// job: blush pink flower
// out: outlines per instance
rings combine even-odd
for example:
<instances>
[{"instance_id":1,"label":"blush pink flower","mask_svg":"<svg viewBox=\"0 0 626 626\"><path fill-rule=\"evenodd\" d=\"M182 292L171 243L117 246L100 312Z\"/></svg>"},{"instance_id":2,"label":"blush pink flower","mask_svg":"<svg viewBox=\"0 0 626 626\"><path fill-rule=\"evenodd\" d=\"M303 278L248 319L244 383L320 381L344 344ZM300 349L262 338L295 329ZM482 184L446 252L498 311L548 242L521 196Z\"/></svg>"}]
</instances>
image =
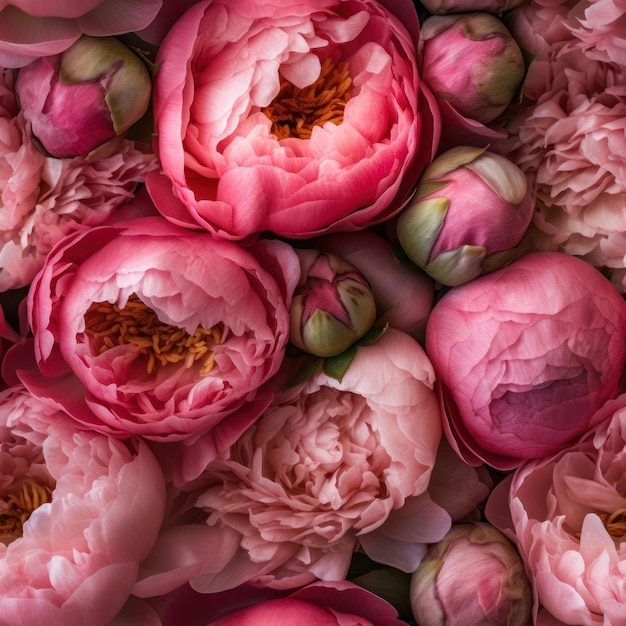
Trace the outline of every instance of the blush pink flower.
<instances>
[{"instance_id":1,"label":"blush pink flower","mask_svg":"<svg viewBox=\"0 0 626 626\"><path fill-rule=\"evenodd\" d=\"M54 248L29 291L29 319L34 337L36 365L27 363L26 346L14 356L20 379L34 392L64 408L74 418L105 434L122 437L138 434L157 441L180 440L216 429L218 442L225 448L269 404L269 398L257 391L278 370L289 336L288 303L299 276L299 264L293 248L279 241L261 241L247 250L233 243L213 239L212 235L180 229L159 216L143 218L84 230L64 239ZM240 410L230 423L223 420Z\"/></svg>"},{"instance_id":2,"label":"blush pink flower","mask_svg":"<svg viewBox=\"0 0 626 626\"><path fill-rule=\"evenodd\" d=\"M526 255L503 268L447 292L434 307L426 329L426 349L439 379L446 413L446 434L464 459L471 463L485 462L499 469L512 469L525 459L541 457L561 449L598 423L598 407L617 394L626 359L626 303L612 284L596 269L584 261L563 253L539 252Z\"/></svg>"},{"instance_id":3,"label":"blush pink flower","mask_svg":"<svg viewBox=\"0 0 626 626\"><path fill-rule=\"evenodd\" d=\"M555 51L537 57L530 67L524 90L533 102L515 116L510 125L512 136L505 144L505 152L524 172L536 191L536 211L528 240L539 250L560 250L583 258L605 271L622 292L626 291L624 276L626 253L626 216L623 210L623 200L626 190L626 69L622 66L592 59L582 43L574 40Z\"/></svg>"},{"instance_id":4,"label":"blush pink flower","mask_svg":"<svg viewBox=\"0 0 626 626\"><path fill-rule=\"evenodd\" d=\"M304 3L288 0L279 7L267 0L252 4L242 0L205 0L194 5L176 22L161 45L156 61L162 64L155 79L154 102L158 149L163 172L148 176L148 187L158 209L169 219L184 226L202 228L226 238L238 239L267 230L288 237L305 238L331 230L354 231L387 220L405 204L416 178L434 154L439 135L438 111L431 95L423 88L418 75L416 41L420 28L414 6L407 0L393 2L395 14L375 0L314 0Z\"/></svg>"},{"instance_id":5,"label":"blush pink flower","mask_svg":"<svg viewBox=\"0 0 626 626\"><path fill-rule=\"evenodd\" d=\"M499 485L490 498L487 507L489 519L504 530L516 543L526 563L536 594L536 610L540 605L561 623L582 626L623 624L626 611L626 588L624 582L626 559L624 548L626 510L626 395L621 395L608 403L599 411L597 428L569 447L553 455L524 463L509 480Z\"/></svg>"},{"instance_id":6,"label":"blush pink flower","mask_svg":"<svg viewBox=\"0 0 626 626\"><path fill-rule=\"evenodd\" d=\"M88 624L105 626L126 602L136 578L139 563L153 546L165 508L165 482L158 463L145 442L135 439L123 443L82 427L62 413L18 387L3 391L0 397L0 585L2 589L0 604L1 622L15 626L46 624L53 626L80 626Z\"/></svg>"},{"instance_id":7,"label":"blush pink flower","mask_svg":"<svg viewBox=\"0 0 626 626\"><path fill-rule=\"evenodd\" d=\"M134 594L142 597L164 593L189 580L194 589L208 594L246 583L281 589L295 588L316 579L339 580L345 577L354 551L361 548L376 561L411 573L425 552L427 543L439 540L451 525L451 515L428 493L441 435L441 418L434 389L434 372L423 350L412 337L391 328L373 344L361 347L340 381L320 371L304 381L285 388L270 407L229 449L209 464L197 480L181 486L180 502L161 534L152 554L144 563ZM195 512L184 515L195 523L177 522L190 501ZM450 498L444 480L439 483L442 502ZM468 508L465 497L460 508Z\"/></svg>"},{"instance_id":8,"label":"blush pink flower","mask_svg":"<svg viewBox=\"0 0 626 626\"><path fill-rule=\"evenodd\" d=\"M622 0L590 0L578 3L584 8L583 14L578 17L575 25L571 27L572 34L584 44L587 56L592 59L609 62L613 62L622 66L626 66L626 2Z\"/></svg>"},{"instance_id":9,"label":"blush pink flower","mask_svg":"<svg viewBox=\"0 0 626 626\"><path fill-rule=\"evenodd\" d=\"M36 58L56 54L65 50L83 34L98 36L116 35L130 32L147 27L155 17L161 6L163 0L134 0L130 2L123 0L6 0L0 6L0 66L15 68L24 66Z\"/></svg>"},{"instance_id":10,"label":"blush pink flower","mask_svg":"<svg viewBox=\"0 0 626 626\"><path fill-rule=\"evenodd\" d=\"M79 158L61 159L46 157L39 151L33 142L29 126L18 109L13 89L13 79L10 70L0 70L0 219L0 291L27 286L41 268L45 257L55 243L64 236L84 226L94 226L102 223L133 197L137 185L143 181L148 170L156 168L156 156L140 151L132 141L124 140L117 152L105 158L91 160Z\"/></svg>"}]
</instances>

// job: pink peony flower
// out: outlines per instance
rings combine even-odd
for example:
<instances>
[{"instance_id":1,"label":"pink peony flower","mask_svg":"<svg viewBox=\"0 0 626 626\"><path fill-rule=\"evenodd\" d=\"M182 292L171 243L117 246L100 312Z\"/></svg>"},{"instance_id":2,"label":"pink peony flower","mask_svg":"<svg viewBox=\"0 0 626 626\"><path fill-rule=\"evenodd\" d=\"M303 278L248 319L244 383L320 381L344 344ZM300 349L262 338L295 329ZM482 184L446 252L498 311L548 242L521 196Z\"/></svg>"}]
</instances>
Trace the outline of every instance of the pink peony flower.
<instances>
[{"instance_id":1,"label":"pink peony flower","mask_svg":"<svg viewBox=\"0 0 626 626\"><path fill-rule=\"evenodd\" d=\"M299 274L299 262L291 247L281 242L265 241L245 249L233 243L215 240L211 235L180 229L158 216L87 229L59 242L29 290L29 318L33 333L36 365L27 363L25 349L14 353L15 367L24 383L35 393L63 407L74 418L101 432L123 438L137 433L155 441L179 440L215 429L215 445L228 446L268 404L272 396L256 392L279 368L288 338L288 303ZM229 422L226 418L239 411Z\"/></svg>"},{"instance_id":2,"label":"pink peony flower","mask_svg":"<svg viewBox=\"0 0 626 626\"><path fill-rule=\"evenodd\" d=\"M585 45L587 57L597 60L616 63L622 66L626 66L626 2L622 0L590 0L586 2L580 2L585 12L579 16L574 26L570 27L573 35Z\"/></svg>"},{"instance_id":3,"label":"pink peony flower","mask_svg":"<svg viewBox=\"0 0 626 626\"><path fill-rule=\"evenodd\" d=\"M415 39L420 31L415 9L408 0L393 2L395 15L375 0L314 0L304 3L282 2L280 8L266 0L253 4L240 0L205 0L194 5L179 19L163 41L157 60L161 65L155 80L154 104L159 154L163 172L148 176L148 187L160 212L179 225L205 229L233 240L266 230L288 237L304 238L332 230L355 231L390 218L406 202L416 178L434 154L439 134L438 112L431 95L424 89L418 77Z\"/></svg>"},{"instance_id":4,"label":"pink peony flower","mask_svg":"<svg viewBox=\"0 0 626 626\"><path fill-rule=\"evenodd\" d=\"M0 397L0 611L2 622L14 626L41 624L60 626L105 625L124 605L135 581L139 563L153 546L165 508L165 489L163 476L156 460L145 442L135 439L124 443L101 435L78 425L75 421L18 387L3 391Z\"/></svg>"},{"instance_id":5,"label":"pink peony flower","mask_svg":"<svg viewBox=\"0 0 626 626\"><path fill-rule=\"evenodd\" d=\"M616 395L626 360L626 303L611 283L586 262L563 253L529 253L504 268L448 291L433 308L426 330L426 348L441 384L442 399L447 415L445 426L450 442L468 463L485 462L499 469L511 469L527 458L537 458L561 449L598 423L597 411L604 402Z\"/></svg>"},{"instance_id":6,"label":"pink peony flower","mask_svg":"<svg viewBox=\"0 0 626 626\"><path fill-rule=\"evenodd\" d=\"M529 242L538 250L558 250L582 257L605 272L622 292L626 291L624 272L626 265L626 215L623 210L626 187L626 69L620 65L593 60L583 44L574 40L569 44L537 57L530 67L525 87L526 94L531 100L531 104L514 117L509 126L513 136L499 148L522 169L535 189L537 197L537 209L530 232Z\"/></svg>"},{"instance_id":7,"label":"pink peony flower","mask_svg":"<svg viewBox=\"0 0 626 626\"><path fill-rule=\"evenodd\" d=\"M411 573L427 549L425 544L439 540L451 526L451 515L428 494L442 429L431 365L419 343L400 331L390 329L371 345L361 347L340 381L320 371L302 382L287 386L259 419L230 448L207 466L200 478L183 486L154 551L144 563L134 594L143 597L166 593L188 580L194 589L208 594L247 583L287 590L319 579L336 581L345 577L353 552L359 547L376 561ZM445 480L439 480L440 495L443 502L450 500ZM483 491L472 477L470 489L475 493ZM463 497L460 509L476 506Z\"/></svg>"},{"instance_id":8,"label":"pink peony flower","mask_svg":"<svg viewBox=\"0 0 626 626\"><path fill-rule=\"evenodd\" d=\"M64 0L60 2L51 2L47 0L10 0L1 3L0 12L0 66L15 68L24 66L34 59L59 53L67 49L83 34L98 36L116 35L130 32L147 27L155 17L161 6L163 0L134 0L130 2L123 0Z\"/></svg>"},{"instance_id":9,"label":"pink peony flower","mask_svg":"<svg viewBox=\"0 0 626 626\"><path fill-rule=\"evenodd\" d=\"M599 423L598 427L567 448L553 455L524 463L508 480L500 484L489 499L486 512L490 520L504 530L517 544L531 576L537 599L535 611L541 606L553 616L554 622L544 615L540 624L565 623L579 626L623 624L626 611L626 589L624 583L626 560L623 541L626 533L626 395L622 395L603 406L595 420Z\"/></svg>"},{"instance_id":10,"label":"pink peony flower","mask_svg":"<svg viewBox=\"0 0 626 626\"><path fill-rule=\"evenodd\" d=\"M13 89L13 80L10 70L0 70L0 205L0 292L28 285L42 266L45 257L55 243L64 236L84 226L93 226L103 223L120 207L131 199L138 184L144 180L147 171L156 167L156 158L137 149L134 142L124 140L117 152L105 158L90 160L80 158L60 159L44 156L33 143L30 128L18 110Z\"/></svg>"},{"instance_id":11,"label":"pink peony flower","mask_svg":"<svg viewBox=\"0 0 626 626\"><path fill-rule=\"evenodd\" d=\"M185 586L166 596L151 600L150 604L157 607L157 612L160 619L159 626L204 626L251 625L291 626L298 623L308 626L401 626L407 623L399 620L397 610L382 598L349 581L319 581L292 592L279 592L267 588L261 589L246 585L233 590L212 594L200 594Z\"/></svg>"}]
</instances>

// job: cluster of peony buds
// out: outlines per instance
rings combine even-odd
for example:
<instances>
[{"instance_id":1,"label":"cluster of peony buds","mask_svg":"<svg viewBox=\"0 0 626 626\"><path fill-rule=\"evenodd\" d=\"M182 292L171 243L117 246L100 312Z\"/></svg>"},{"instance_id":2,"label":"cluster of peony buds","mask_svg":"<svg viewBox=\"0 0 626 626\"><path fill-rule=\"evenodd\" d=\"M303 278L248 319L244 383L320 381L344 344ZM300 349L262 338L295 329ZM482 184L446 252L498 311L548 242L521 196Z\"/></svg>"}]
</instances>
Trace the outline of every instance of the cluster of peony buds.
<instances>
[{"instance_id":1,"label":"cluster of peony buds","mask_svg":"<svg viewBox=\"0 0 626 626\"><path fill-rule=\"evenodd\" d=\"M290 307L290 342L308 353L321 357L331 357L342 353L364 335L372 326L376 318L376 306L373 293L368 283L359 270L336 255L311 249L297 250L300 259L301 269L301 277Z\"/></svg>"},{"instance_id":2,"label":"cluster of peony buds","mask_svg":"<svg viewBox=\"0 0 626 626\"><path fill-rule=\"evenodd\" d=\"M460 146L446 151L434 160L421 177L413 200L398 218L397 233L400 244L410 259L443 285L452 286L460 285L510 262L520 254L519 244L531 221L534 208L534 201L525 175L515 164L505 157L482 148Z\"/></svg>"},{"instance_id":3,"label":"cluster of peony buds","mask_svg":"<svg viewBox=\"0 0 626 626\"><path fill-rule=\"evenodd\" d=\"M431 546L412 577L410 591L411 606L416 620L420 626L482 626L486 624L500 624L510 626L525 626L529 623L532 605L532 592L530 583L525 573L523 562L514 545L498 530L489 524L481 522L454 525L441 541Z\"/></svg>"},{"instance_id":4,"label":"cluster of peony buds","mask_svg":"<svg viewBox=\"0 0 626 626\"><path fill-rule=\"evenodd\" d=\"M131 49L115 38L83 36L67 50L59 55L39 58L20 70L16 83L16 90L25 119L31 124L33 134L47 153L55 157L85 157L98 149L98 156L103 156L107 150L114 151L130 127L148 111L152 90L152 79L146 64Z\"/></svg>"}]
</instances>

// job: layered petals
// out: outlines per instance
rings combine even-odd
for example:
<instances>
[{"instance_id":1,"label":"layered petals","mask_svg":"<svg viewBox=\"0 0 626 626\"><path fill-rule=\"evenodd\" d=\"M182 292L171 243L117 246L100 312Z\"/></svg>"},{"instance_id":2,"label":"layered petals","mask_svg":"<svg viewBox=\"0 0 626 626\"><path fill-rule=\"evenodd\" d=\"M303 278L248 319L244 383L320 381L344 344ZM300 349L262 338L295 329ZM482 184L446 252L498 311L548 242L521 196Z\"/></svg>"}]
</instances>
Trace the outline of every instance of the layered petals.
<instances>
[{"instance_id":1,"label":"layered petals","mask_svg":"<svg viewBox=\"0 0 626 626\"><path fill-rule=\"evenodd\" d=\"M21 388L13 388L2 393L0 400L1 437L0 442L0 607L3 622L18 626L47 623L53 626L105 625L117 614L128 598L136 577L139 563L151 549L165 511L165 482L158 463L145 442L136 439L120 442L86 429L61 412L42 402Z\"/></svg>"},{"instance_id":2,"label":"layered petals","mask_svg":"<svg viewBox=\"0 0 626 626\"><path fill-rule=\"evenodd\" d=\"M437 541L451 525L450 515L427 494L441 436L441 420L433 385L433 371L423 350L410 335L391 329L370 346L362 346L340 381L320 371L304 381L287 387L261 417L227 451L210 463L199 479L183 486L172 516L143 569L134 594L148 596L157 582L162 590L170 584L172 589L184 582L165 563L172 553L187 572L200 570L190 581L193 589L210 594L246 583L287 590L319 579L337 580L345 577L354 551L359 547L379 562L413 572L430 541ZM208 558L200 555L192 562L197 550L188 548L185 536L190 528L201 545L220 545ZM197 520L202 511L206 525L175 525L175 518ZM177 549L169 537L178 539ZM178 554L185 554L186 564Z\"/></svg>"},{"instance_id":3,"label":"layered petals","mask_svg":"<svg viewBox=\"0 0 626 626\"><path fill-rule=\"evenodd\" d=\"M160 217L148 217L83 231L62 241L52 252L29 292L29 318L33 332L36 367L29 366L22 354L15 367L24 383L34 392L65 408L73 417L99 431L118 437L140 434L157 441L179 440L224 426L222 446L226 446L268 405L271 395L261 397L256 392L278 370L288 338L288 304L299 275L299 262L290 245L265 240L248 249L203 234L180 229ZM240 409L241 413L232 418L234 433L220 422Z\"/></svg>"},{"instance_id":4,"label":"layered petals","mask_svg":"<svg viewBox=\"0 0 626 626\"><path fill-rule=\"evenodd\" d=\"M155 84L154 107L162 172L149 176L148 187L157 207L167 218L179 224L203 229L233 240L266 230L285 236L303 238L331 230L354 231L388 219L402 207L417 176L433 156L439 136L438 111L417 73L416 43L398 17L374 0L319 0L305 5L294 2L281 3L280 12L272 2L250 3L217 1L194 4L172 27L159 50L160 67ZM397 4L399 13L419 29L415 12L409 2Z\"/></svg>"}]
</instances>

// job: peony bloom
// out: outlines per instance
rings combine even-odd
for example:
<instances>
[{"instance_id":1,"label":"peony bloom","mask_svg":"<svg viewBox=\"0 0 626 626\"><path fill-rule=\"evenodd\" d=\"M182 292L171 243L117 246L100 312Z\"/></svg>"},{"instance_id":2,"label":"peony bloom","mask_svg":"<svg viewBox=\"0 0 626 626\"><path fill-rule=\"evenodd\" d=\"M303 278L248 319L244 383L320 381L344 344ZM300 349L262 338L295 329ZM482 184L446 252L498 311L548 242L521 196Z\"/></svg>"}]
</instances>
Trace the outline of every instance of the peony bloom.
<instances>
[{"instance_id":1,"label":"peony bloom","mask_svg":"<svg viewBox=\"0 0 626 626\"><path fill-rule=\"evenodd\" d=\"M0 66L15 68L24 66L38 57L54 55L66 50L83 34L98 36L116 35L130 32L147 27L157 14L162 4L162 0L134 0L130 2L123 0L64 0L60 2L51 2L47 0L11 0L0 5Z\"/></svg>"},{"instance_id":2,"label":"peony bloom","mask_svg":"<svg viewBox=\"0 0 626 626\"><path fill-rule=\"evenodd\" d=\"M426 330L426 349L441 383L442 397L447 416L446 433L466 461L473 463L485 462L499 469L512 469L525 459L540 457L560 450L597 423L597 409L616 394L626 361L626 302L604 276L586 262L562 253L539 252L525 255L504 268L448 291L433 308Z\"/></svg>"},{"instance_id":3,"label":"peony bloom","mask_svg":"<svg viewBox=\"0 0 626 626\"><path fill-rule=\"evenodd\" d=\"M416 43L407 28L417 37L419 26L414 6L407 0L394 3L397 15L375 0L315 0L304 3L284 1L279 8L267 0L253 4L242 0L205 0L194 5L174 25L160 47L153 102L162 172L148 177L148 187L157 207L168 219L186 227L204 228L225 238L238 239L267 230L287 237L304 238L332 230L355 231L390 218L407 200L413 183L434 154L439 134L438 114L431 95L423 88L417 72Z\"/></svg>"},{"instance_id":4,"label":"peony bloom","mask_svg":"<svg viewBox=\"0 0 626 626\"><path fill-rule=\"evenodd\" d=\"M106 625L126 602L136 578L139 563L153 546L165 508L165 489L163 475L147 444L137 439L121 442L86 429L17 386L0 394L0 612L2 623L17 626L40 624L60 626Z\"/></svg>"},{"instance_id":5,"label":"peony bloom","mask_svg":"<svg viewBox=\"0 0 626 626\"><path fill-rule=\"evenodd\" d=\"M30 128L18 108L13 89L13 79L10 70L0 70L0 206L0 292L28 285L42 266L45 257L55 243L64 236L84 226L94 226L104 222L133 197L137 185L143 181L147 171L156 167L156 158L139 150L132 141L124 140L117 152L105 158L91 160L79 158L61 159L44 156L33 143Z\"/></svg>"},{"instance_id":6,"label":"peony bloom","mask_svg":"<svg viewBox=\"0 0 626 626\"><path fill-rule=\"evenodd\" d=\"M593 50L570 35L569 42L552 48L546 53L539 54L531 64L524 89L530 104L514 116L509 125L512 137L497 149L514 161L526 175L536 192L536 210L529 240L537 249L563 251L583 258L604 271L622 292L626 291L624 276L626 265L626 214L623 210L626 187L626 69L620 65L593 59Z\"/></svg>"},{"instance_id":7,"label":"peony bloom","mask_svg":"<svg viewBox=\"0 0 626 626\"><path fill-rule=\"evenodd\" d=\"M143 597L168 592L189 579L193 588L208 594L247 583L281 589L293 588L319 579L340 581L346 574L354 551L360 548L376 561L411 573L425 552L427 543L439 540L451 526L451 515L428 494L441 435L441 419L434 389L434 374L424 351L413 338L391 328L373 344L361 347L340 381L319 370L309 378L285 387L271 406L229 449L209 464L198 480L184 486L153 553L144 564L134 594ZM441 500L449 500L450 492L440 480ZM472 492L483 492L481 488L472 477ZM461 496L461 509L473 505Z\"/></svg>"},{"instance_id":8,"label":"peony bloom","mask_svg":"<svg viewBox=\"0 0 626 626\"><path fill-rule=\"evenodd\" d=\"M289 331L288 303L299 274L299 262L291 247L281 242L262 241L247 250L233 243L215 240L211 235L180 229L158 216L85 230L59 242L29 290L29 320L33 332L36 369L26 361L25 349L14 355L20 379L34 392L63 407L74 418L103 433L122 438L138 433L156 441L179 440L215 429L216 443L225 447L269 404L269 398L256 392L275 373L281 363ZM231 424L225 418L238 411Z\"/></svg>"},{"instance_id":9,"label":"peony bloom","mask_svg":"<svg viewBox=\"0 0 626 626\"><path fill-rule=\"evenodd\" d=\"M151 599L149 605L155 606L160 619L159 626L178 626L183 623L187 626L250 626L254 625L289 626L300 623L307 626L405 626L406 622L399 620L397 610L382 598L349 581L317 581L293 592L280 592L266 588L261 589L246 585L224 592L212 594L199 594L186 585L164 597Z\"/></svg>"},{"instance_id":10,"label":"peony bloom","mask_svg":"<svg viewBox=\"0 0 626 626\"><path fill-rule=\"evenodd\" d=\"M595 421L599 422L597 428L569 447L553 455L524 463L511 478L498 486L488 501L487 512L490 521L503 529L516 542L530 573L538 603L561 623L579 626L624 624L626 612L626 590L624 579L626 556L624 550L626 529L626 395L622 395L603 406Z\"/></svg>"}]
</instances>

